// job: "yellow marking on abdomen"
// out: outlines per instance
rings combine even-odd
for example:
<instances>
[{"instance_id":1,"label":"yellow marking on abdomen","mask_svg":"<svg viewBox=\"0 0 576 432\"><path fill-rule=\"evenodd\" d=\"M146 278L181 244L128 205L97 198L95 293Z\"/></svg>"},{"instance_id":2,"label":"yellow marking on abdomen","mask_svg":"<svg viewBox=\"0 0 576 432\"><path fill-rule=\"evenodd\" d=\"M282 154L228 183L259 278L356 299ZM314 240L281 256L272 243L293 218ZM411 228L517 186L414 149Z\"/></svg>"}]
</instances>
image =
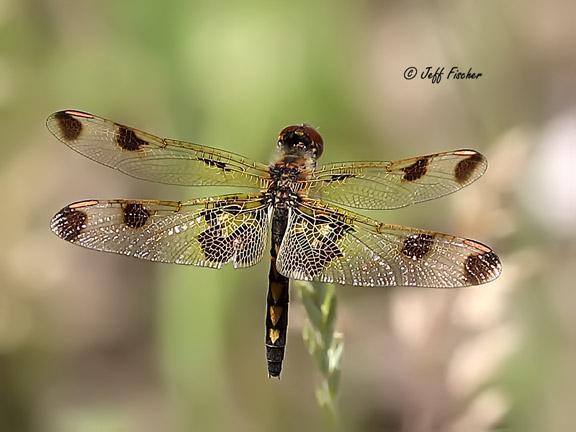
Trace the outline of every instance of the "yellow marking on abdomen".
<instances>
[{"instance_id":1,"label":"yellow marking on abdomen","mask_svg":"<svg viewBox=\"0 0 576 432\"><path fill-rule=\"evenodd\" d=\"M269 310L270 314L270 318L273 325L276 326L283 312L283 307L279 306L270 306Z\"/></svg>"},{"instance_id":2,"label":"yellow marking on abdomen","mask_svg":"<svg viewBox=\"0 0 576 432\"><path fill-rule=\"evenodd\" d=\"M270 329L269 332L269 337L272 343L275 343L280 337L280 330L276 329Z\"/></svg>"}]
</instances>

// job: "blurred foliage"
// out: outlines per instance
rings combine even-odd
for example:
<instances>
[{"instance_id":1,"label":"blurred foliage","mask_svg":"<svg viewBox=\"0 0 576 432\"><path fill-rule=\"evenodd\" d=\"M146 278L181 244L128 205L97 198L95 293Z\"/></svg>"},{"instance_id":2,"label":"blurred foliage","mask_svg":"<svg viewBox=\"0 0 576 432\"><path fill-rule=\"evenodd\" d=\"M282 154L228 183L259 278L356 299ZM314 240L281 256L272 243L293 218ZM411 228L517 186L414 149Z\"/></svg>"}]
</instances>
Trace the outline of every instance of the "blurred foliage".
<instances>
[{"instance_id":1,"label":"blurred foliage","mask_svg":"<svg viewBox=\"0 0 576 432\"><path fill-rule=\"evenodd\" d=\"M342 334L336 332L335 328L337 313L337 303L334 286L326 284L314 284L307 282L298 282L296 286L308 317L303 329L303 339L322 376L322 381L316 391L316 397L320 406L325 410L328 421L335 429L340 423L337 407L337 398L339 389L341 369L341 362L344 346Z\"/></svg>"},{"instance_id":2,"label":"blurred foliage","mask_svg":"<svg viewBox=\"0 0 576 432\"><path fill-rule=\"evenodd\" d=\"M316 368L299 336L306 320L304 308L296 299L291 307L290 332L282 381L267 380L264 350L264 326L267 260L248 270L211 270L154 264L83 250L56 239L48 230L49 217L66 203L89 198L181 198L220 193L212 188L182 189L135 181L82 158L56 141L43 127L47 114L67 107L93 112L154 133L231 150L257 160L269 160L280 128L303 121L318 126L326 144L323 160L385 160L459 148L476 148L487 155L491 167L480 181L454 196L392 212L372 212L373 218L476 238L495 247L503 259L504 276L490 285L458 291L338 288L338 327L347 337L341 372L340 420L346 430L387 431L563 431L576 430L574 387L576 383L576 296L572 287L576 262L575 145L576 60L574 53L576 3L567 0L494 2L319 1L315 2L223 1L0 0L0 183L4 198L0 229L0 431L55 431L323 430L324 421L315 399ZM408 66L468 66L484 75L476 81L405 81L402 73Z\"/></svg>"}]
</instances>

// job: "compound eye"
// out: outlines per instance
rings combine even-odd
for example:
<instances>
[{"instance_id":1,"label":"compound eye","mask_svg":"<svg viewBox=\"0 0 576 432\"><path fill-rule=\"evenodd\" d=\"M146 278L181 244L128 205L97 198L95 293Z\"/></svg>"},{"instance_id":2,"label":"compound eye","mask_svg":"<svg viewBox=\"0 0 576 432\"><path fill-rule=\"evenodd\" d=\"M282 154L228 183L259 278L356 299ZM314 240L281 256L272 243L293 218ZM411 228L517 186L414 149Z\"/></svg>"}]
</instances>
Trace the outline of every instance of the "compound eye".
<instances>
[{"instance_id":1,"label":"compound eye","mask_svg":"<svg viewBox=\"0 0 576 432\"><path fill-rule=\"evenodd\" d=\"M320 135L312 126L303 124L305 125L295 125L284 128L280 133L277 144L287 150L293 150L295 149L313 153L314 157L318 158L322 154L323 148L323 141Z\"/></svg>"},{"instance_id":2,"label":"compound eye","mask_svg":"<svg viewBox=\"0 0 576 432\"><path fill-rule=\"evenodd\" d=\"M286 127L281 131L279 135L278 140L279 145L286 146L292 146L298 143L300 139L301 134L298 133L300 128L299 126L293 126L295 125Z\"/></svg>"},{"instance_id":3,"label":"compound eye","mask_svg":"<svg viewBox=\"0 0 576 432\"><path fill-rule=\"evenodd\" d=\"M303 132L308 138L311 144L310 149L314 154L316 158L320 157L323 151L323 140L320 134L312 126L304 124L301 128Z\"/></svg>"}]
</instances>

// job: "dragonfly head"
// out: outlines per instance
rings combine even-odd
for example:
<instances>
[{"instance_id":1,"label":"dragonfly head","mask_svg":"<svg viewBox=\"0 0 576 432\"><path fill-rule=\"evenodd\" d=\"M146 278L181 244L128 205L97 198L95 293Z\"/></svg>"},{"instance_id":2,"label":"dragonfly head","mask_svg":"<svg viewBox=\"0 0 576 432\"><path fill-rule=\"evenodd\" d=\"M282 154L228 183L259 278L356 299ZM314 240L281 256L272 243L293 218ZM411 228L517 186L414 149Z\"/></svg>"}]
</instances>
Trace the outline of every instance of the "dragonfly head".
<instances>
[{"instance_id":1,"label":"dragonfly head","mask_svg":"<svg viewBox=\"0 0 576 432\"><path fill-rule=\"evenodd\" d=\"M319 158L323 151L323 140L319 133L310 125L303 124L301 125L294 125L286 127L280 132L278 139L278 146L279 150L287 154L294 154L311 156L315 159Z\"/></svg>"}]
</instances>

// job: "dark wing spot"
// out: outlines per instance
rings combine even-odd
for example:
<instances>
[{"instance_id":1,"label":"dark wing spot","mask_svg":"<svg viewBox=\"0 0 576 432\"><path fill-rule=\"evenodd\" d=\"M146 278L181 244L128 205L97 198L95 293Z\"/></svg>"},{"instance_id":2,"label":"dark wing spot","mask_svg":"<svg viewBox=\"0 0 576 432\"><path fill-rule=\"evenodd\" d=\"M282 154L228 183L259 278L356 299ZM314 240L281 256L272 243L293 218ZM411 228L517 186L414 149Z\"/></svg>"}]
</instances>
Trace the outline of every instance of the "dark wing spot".
<instances>
[{"instance_id":1,"label":"dark wing spot","mask_svg":"<svg viewBox=\"0 0 576 432\"><path fill-rule=\"evenodd\" d=\"M132 130L123 126L118 126L118 132L116 136L116 141L121 148L125 150L131 151L135 151L140 149L140 148L148 143L144 140L136 136L135 132Z\"/></svg>"},{"instance_id":2,"label":"dark wing spot","mask_svg":"<svg viewBox=\"0 0 576 432\"><path fill-rule=\"evenodd\" d=\"M404 255L414 260L418 260L424 257L430 250L433 244L434 240L433 236L428 234L415 234L417 235L412 235L406 238L403 247L401 251Z\"/></svg>"},{"instance_id":3,"label":"dark wing spot","mask_svg":"<svg viewBox=\"0 0 576 432\"><path fill-rule=\"evenodd\" d=\"M80 135L82 131L82 123L76 118L70 114L64 111L62 111L55 114L55 119L57 120L61 135L65 140L70 141L76 140Z\"/></svg>"},{"instance_id":4,"label":"dark wing spot","mask_svg":"<svg viewBox=\"0 0 576 432\"><path fill-rule=\"evenodd\" d=\"M54 216L52 223L52 230L61 238L67 241L72 242L76 240L81 232L86 228L87 215L82 211L68 207L67 206Z\"/></svg>"},{"instance_id":5,"label":"dark wing spot","mask_svg":"<svg viewBox=\"0 0 576 432\"><path fill-rule=\"evenodd\" d=\"M219 223L212 226L200 234L199 234L197 238L202 248L204 255L207 260L217 263L226 263L232 258L234 251L232 236L223 236L222 226Z\"/></svg>"},{"instance_id":6,"label":"dark wing spot","mask_svg":"<svg viewBox=\"0 0 576 432\"><path fill-rule=\"evenodd\" d=\"M423 157L419 159L414 163L402 169L403 172L405 173L403 177L405 181L413 181L417 180L426 174L427 170L428 162L428 158Z\"/></svg>"},{"instance_id":7,"label":"dark wing spot","mask_svg":"<svg viewBox=\"0 0 576 432\"><path fill-rule=\"evenodd\" d=\"M462 160L456 165L454 173L455 179L461 184L466 183L474 172L478 166L478 165L482 163L484 159L482 155L478 153L472 155L467 158Z\"/></svg>"},{"instance_id":8,"label":"dark wing spot","mask_svg":"<svg viewBox=\"0 0 576 432\"><path fill-rule=\"evenodd\" d=\"M222 262L226 262L230 260L233 254L233 249L230 244L229 239L221 235L221 231L216 227L211 227L199 235L198 238L204 254L207 260L218 263Z\"/></svg>"},{"instance_id":9,"label":"dark wing spot","mask_svg":"<svg viewBox=\"0 0 576 432\"><path fill-rule=\"evenodd\" d=\"M295 234L297 239L296 243L304 245L303 253L294 257L296 261L294 265L299 268L304 269L309 276L314 277L318 276L333 260L343 257L344 255L337 243L341 239L348 233L356 231L352 226L336 218L331 218L326 215L320 214L315 219L304 217L307 222L304 232ZM330 230L323 228L327 224Z\"/></svg>"},{"instance_id":10,"label":"dark wing spot","mask_svg":"<svg viewBox=\"0 0 576 432\"><path fill-rule=\"evenodd\" d=\"M342 181L349 178L353 178L356 176L353 174L335 174L330 176L332 177L328 180L326 181L331 182L338 181Z\"/></svg>"},{"instance_id":11,"label":"dark wing spot","mask_svg":"<svg viewBox=\"0 0 576 432\"><path fill-rule=\"evenodd\" d=\"M123 206L124 216L124 223L131 228L140 228L145 225L147 221L151 214L146 210L142 204L138 203L130 203Z\"/></svg>"},{"instance_id":12,"label":"dark wing spot","mask_svg":"<svg viewBox=\"0 0 576 432\"><path fill-rule=\"evenodd\" d=\"M481 254L475 254L469 255L466 259L464 267L466 279L472 285L478 285L487 282L491 280L500 273L501 265L499 258L494 252L486 252Z\"/></svg>"},{"instance_id":13,"label":"dark wing spot","mask_svg":"<svg viewBox=\"0 0 576 432\"><path fill-rule=\"evenodd\" d=\"M230 170L224 162L203 158L198 158L199 161L201 161L207 165L207 166L214 167L221 169L225 171L230 171Z\"/></svg>"},{"instance_id":14,"label":"dark wing spot","mask_svg":"<svg viewBox=\"0 0 576 432\"><path fill-rule=\"evenodd\" d=\"M336 221L334 220L329 223L329 227L333 230L328 233L326 237L334 241L337 241L344 237L347 233L351 232L355 232L355 229L350 225L340 220Z\"/></svg>"},{"instance_id":15,"label":"dark wing spot","mask_svg":"<svg viewBox=\"0 0 576 432\"><path fill-rule=\"evenodd\" d=\"M200 216L203 217L207 224L212 225L217 224L218 222L218 218L222 213L223 212L219 209L216 210L212 209L208 209L201 212L200 211Z\"/></svg>"}]
</instances>

